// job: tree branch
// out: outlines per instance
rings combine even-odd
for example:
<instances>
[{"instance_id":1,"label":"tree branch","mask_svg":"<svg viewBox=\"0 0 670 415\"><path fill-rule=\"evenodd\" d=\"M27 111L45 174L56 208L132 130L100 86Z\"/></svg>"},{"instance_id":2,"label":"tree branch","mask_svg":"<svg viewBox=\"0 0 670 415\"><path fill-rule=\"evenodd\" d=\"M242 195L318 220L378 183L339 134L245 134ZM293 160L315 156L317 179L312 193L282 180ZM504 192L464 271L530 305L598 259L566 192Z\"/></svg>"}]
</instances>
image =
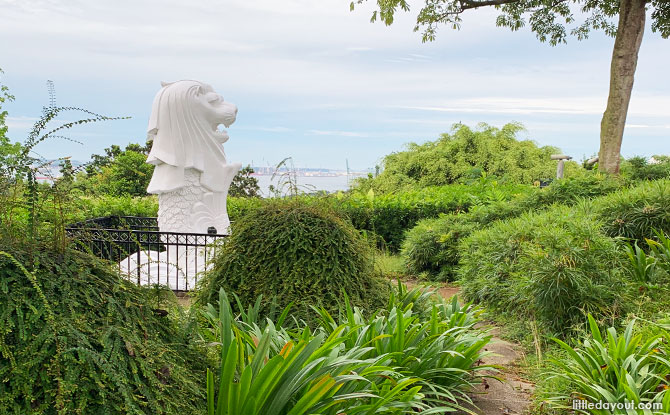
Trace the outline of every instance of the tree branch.
<instances>
[{"instance_id":1,"label":"tree branch","mask_svg":"<svg viewBox=\"0 0 670 415\"><path fill-rule=\"evenodd\" d=\"M522 0L487 0L483 1L473 0L459 0L461 10L465 10L475 8L486 6L494 6L520 2Z\"/></svg>"}]
</instances>

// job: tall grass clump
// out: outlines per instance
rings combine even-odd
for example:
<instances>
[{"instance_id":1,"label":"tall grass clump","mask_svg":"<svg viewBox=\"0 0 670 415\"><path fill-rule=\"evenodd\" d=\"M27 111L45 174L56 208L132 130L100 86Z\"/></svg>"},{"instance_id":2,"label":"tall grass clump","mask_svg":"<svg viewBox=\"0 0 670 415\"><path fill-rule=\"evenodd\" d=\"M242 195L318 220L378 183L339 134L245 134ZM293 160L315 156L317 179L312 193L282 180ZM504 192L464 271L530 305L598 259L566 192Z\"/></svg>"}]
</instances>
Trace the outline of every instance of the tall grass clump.
<instances>
[{"instance_id":1,"label":"tall grass clump","mask_svg":"<svg viewBox=\"0 0 670 415\"><path fill-rule=\"evenodd\" d=\"M347 221L342 219L329 209L319 205L309 205L296 201L270 201L260 208L248 213L233 224L231 235L220 250L213 269L207 274L199 291L198 300L203 304L216 302L220 287L236 294L244 304L253 302L260 295L268 305L274 297L280 309L293 302L294 315L307 318L311 315L311 305L322 306L332 311L342 302L345 289L355 304L372 309L385 302L389 291L388 284L374 276L371 247Z\"/></svg>"},{"instance_id":2,"label":"tall grass clump","mask_svg":"<svg viewBox=\"0 0 670 415\"><path fill-rule=\"evenodd\" d=\"M585 312L592 312L600 318L617 315L621 302L620 294L624 291L621 272L623 256L614 240L602 234L600 223L594 219L589 204L573 208L558 206L542 213L527 213L515 219L496 223L488 228L475 232L463 242L461 265L459 272L464 293L468 299L488 305L496 310L508 312L523 318L537 321L554 333L564 334L572 327L584 321Z\"/></svg>"},{"instance_id":3,"label":"tall grass clump","mask_svg":"<svg viewBox=\"0 0 670 415\"><path fill-rule=\"evenodd\" d=\"M670 234L670 179L664 179L650 182L646 182L631 188L621 190L615 193L597 200L595 206L599 217L603 222L603 229L609 236L626 238L632 241L636 241L642 247L645 243L645 239L653 236L653 229Z\"/></svg>"},{"instance_id":4,"label":"tall grass clump","mask_svg":"<svg viewBox=\"0 0 670 415\"><path fill-rule=\"evenodd\" d=\"M573 205L583 200L612 193L621 186L619 181L608 176L587 173L579 176L554 181L546 188L530 190L508 200L494 200L489 203L473 206L468 212L455 215L443 215L438 218L419 221L415 227L407 231L402 247L402 251L407 267L415 273L428 272L432 279L441 281L454 279L460 258L459 243L477 229L483 228L496 221L517 217L525 212L549 209L554 204Z\"/></svg>"}]
</instances>

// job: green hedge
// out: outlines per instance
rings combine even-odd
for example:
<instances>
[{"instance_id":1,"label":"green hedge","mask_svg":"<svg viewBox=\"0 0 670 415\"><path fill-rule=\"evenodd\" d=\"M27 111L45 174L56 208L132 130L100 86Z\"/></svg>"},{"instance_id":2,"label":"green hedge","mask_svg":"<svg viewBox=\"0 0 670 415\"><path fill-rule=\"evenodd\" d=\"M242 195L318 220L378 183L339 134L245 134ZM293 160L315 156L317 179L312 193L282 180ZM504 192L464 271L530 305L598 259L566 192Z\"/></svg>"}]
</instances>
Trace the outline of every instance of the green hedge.
<instances>
[{"instance_id":1,"label":"green hedge","mask_svg":"<svg viewBox=\"0 0 670 415\"><path fill-rule=\"evenodd\" d=\"M436 217L444 213L456 213L466 211L474 207L509 200L521 194L534 191L531 186L521 185L499 185L492 182L474 185L454 185L426 188L390 194L359 193L355 192L323 196L300 196L293 198L307 205L324 204L339 214L349 219L356 229L370 233L380 238L383 246L394 252L399 250L406 231L411 228L421 219ZM228 209L231 220L235 221L246 213L264 206L268 199L232 198L228 197Z\"/></svg>"},{"instance_id":2,"label":"green hedge","mask_svg":"<svg viewBox=\"0 0 670 415\"><path fill-rule=\"evenodd\" d=\"M113 215L128 216L142 216L153 217L157 216L158 210L158 198L155 196L140 197L103 195L94 197L82 197L76 198L71 210L68 214L72 221L78 221L88 219ZM264 203L264 199L254 198L228 197L227 205L229 215L232 220L243 215L249 211L258 208Z\"/></svg>"},{"instance_id":3,"label":"green hedge","mask_svg":"<svg viewBox=\"0 0 670 415\"><path fill-rule=\"evenodd\" d=\"M558 206L541 213L528 212L515 219L498 222L487 228L475 232L462 242L460 276L464 294L468 299L485 304L494 310L510 312L521 318L535 320L556 333L564 333L571 327L586 320L584 312L589 312L600 317L615 314L620 304L619 294L624 290L616 287L623 285L621 273L622 257L615 240L603 234L600 223L596 220L592 207L586 204L575 208Z\"/></svg>"},{"instance_id":4,"label":"green hedge","mask_svg":"<svg viewBox=\"0 0 670 415\"><path fill-rule=\"evenodd\" d=\"M304 195L293 198L307 205L323 204L351 221L355 228L378 236L385 247L395 252L400 248L406 230L411 228L421 219L432 218L444 213L455 213L465 211L473 207L510 199L517 195L532 191L532 187L523 185L498 185L493 182L475 185L454 185L421 189L393 194L374 195L373 193L363 194L354 192L322 196L312 196ZM71 222L109 215L156 216L158 209L157 197L153 196L140 198L104 196L93 198L83 197L78 199L74 208L70 214ZM229 197L227 202L229 216L232 222L238 220L246 214L270 203L270 199Z\"/></svg>"},{"instance_id":5,"label":"green hedge","mask_svg":"<svg viewBox=\"0 0 670 415\"><path fill-rule=\"evenodd\" d=\"M158 208L158 201L156 196L137 197L125 196L97 196L95 197L83 197L77 198L71 206L72 210L68 212L72 222L75 222L88 219L113 215L126 216L142 216L153 217L157 216Z\"/></svg>"}]
</instances>

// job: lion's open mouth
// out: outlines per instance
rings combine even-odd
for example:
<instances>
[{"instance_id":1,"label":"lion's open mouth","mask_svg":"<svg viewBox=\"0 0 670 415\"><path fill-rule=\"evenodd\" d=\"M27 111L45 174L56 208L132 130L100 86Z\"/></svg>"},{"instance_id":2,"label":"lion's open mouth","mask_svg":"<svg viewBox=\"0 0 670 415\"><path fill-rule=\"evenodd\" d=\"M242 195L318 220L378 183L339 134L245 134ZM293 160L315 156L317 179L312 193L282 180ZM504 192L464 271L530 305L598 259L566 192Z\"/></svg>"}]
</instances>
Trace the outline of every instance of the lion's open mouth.
<instances>
[{"instance_id":1,"label":"lion's open mouth","mask_svg":"<svg viewBox=\"0 0 670 415\"><path fill-rule=\"evenodd\" d=\"M229 138L228 131L222 128L215 128L214 131L214 133L217 137L222 138L228 139Z\"/></svg>"}]
</instances>

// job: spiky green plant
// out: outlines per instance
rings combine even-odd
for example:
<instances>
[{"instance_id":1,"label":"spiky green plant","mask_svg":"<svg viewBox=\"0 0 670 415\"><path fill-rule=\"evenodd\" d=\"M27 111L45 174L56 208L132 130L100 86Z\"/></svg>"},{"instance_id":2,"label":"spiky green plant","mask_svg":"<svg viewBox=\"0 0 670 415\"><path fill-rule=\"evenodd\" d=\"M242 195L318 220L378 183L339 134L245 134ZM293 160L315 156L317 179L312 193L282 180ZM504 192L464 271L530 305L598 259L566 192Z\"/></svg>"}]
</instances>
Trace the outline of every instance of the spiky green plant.
<instances>
[{"instance_id":1,"label":"spiky green plant","mask_svg":"<svg viewBox=\"0 0 670 415\"><path fill-rule=\"evenodd\" d=\"M666 273L670 274L670 238L664 232L654 229L653 231L655 235L657 240L647 239L646 241L650 248L652 254L657 261L657 266L664 270Z\"/></svg>"},{"instance_id":2,"label":"spiky green plant","mask_svg":"<svg viewBox=\"0 0 670 415\"><path fill-rule=\"evenodd\" d=\"M414 409L428 409L421 401L420 386L416 385L419 379L408 377L397 372L387 365L391 360L387 354L366 358L370 348L363 347L345 348L344 344L351 335L343 335L344 326L335 329L327 335L322 331L313 333L306 327L293 338L283 329L277 330L269 320L260 337L256 337L258 326L254 323L249 324L235 318L225 292L220 290L218 311L211 305L205 314L220 334L221 364L218 376L218 386L213 372L208 370L207 377L208 415L261 414L265 415L340 414L402 414Z\"/></svg>"},{"instance_id":3,"label":"spiky green plant","mask_svg":"<svg viewBox=\"0 0 670 415\"><path fill-rule=\"evenodd\" d=\"M626 244L626 252L630 265L630 271L635 280L640 283L647 284L653 280L657 262L656 258L652 255L647 255L645 251L638 246L637 241L632 245L629 243Z\"/></svg>"},{"instance_id":4,"label":"spiky green plant","mask_svg":"<svg viewBox=\"0 0 670 415\"><path fill-rule=\"evenodd\" d=\"M574 348L559 339L553 339L567 354L566 359L552 359L550 376L561 378L568 381L571 390L569 394L550 392L549 400L554 407L568 409L572 408L571 400L576 399L594 403L598 402L621 403L631 402L637 405L641 403L661 403L661 410L655 409L653 414L663 414L670 413L670 363L667 358L667 345L663 344L661 337L657 335L644 340L641 334L634 334L634 321L629 323L621 334L614 327L601 332L593 316L588 316L590 335L579 347ZM590 411L578 409L578 413L593 414L611 414L609 411L595 409ZM623 411L614 413L628 413L651 414L651 411L635 410L631 412Z\"/></svg>"},{"instance_id":5,"label":"spiky green plant","mask_svg":"<svg viewBox=\"0 0 670 415\"><path fill-rule=\"evenodd\" d=\"M456 410L469 411L460 403L471 402L466 392L480 380L478 373L491 367L477 364L486 353L482 350L491 338L472 331L474 324L478 321L479 311L470 305L460 306L455 296L450 304L444 301L433 304L427 316L414 310L414 304L410 299L420 300L423 295L420 289L414 289L407 292L402 291L395 301L391 301L387 309L379 311L367 319L358 307L352 307L346 299L343 311L337 321L323 308L318 310L322 326L331 335L344 325L346 338L344 344L346 348L358 348L369 347L368 358L387 355L392 358L392 365L403 373L420 379L425 402L435 409L452 411Z\"/></svg>"}]
</instances>

